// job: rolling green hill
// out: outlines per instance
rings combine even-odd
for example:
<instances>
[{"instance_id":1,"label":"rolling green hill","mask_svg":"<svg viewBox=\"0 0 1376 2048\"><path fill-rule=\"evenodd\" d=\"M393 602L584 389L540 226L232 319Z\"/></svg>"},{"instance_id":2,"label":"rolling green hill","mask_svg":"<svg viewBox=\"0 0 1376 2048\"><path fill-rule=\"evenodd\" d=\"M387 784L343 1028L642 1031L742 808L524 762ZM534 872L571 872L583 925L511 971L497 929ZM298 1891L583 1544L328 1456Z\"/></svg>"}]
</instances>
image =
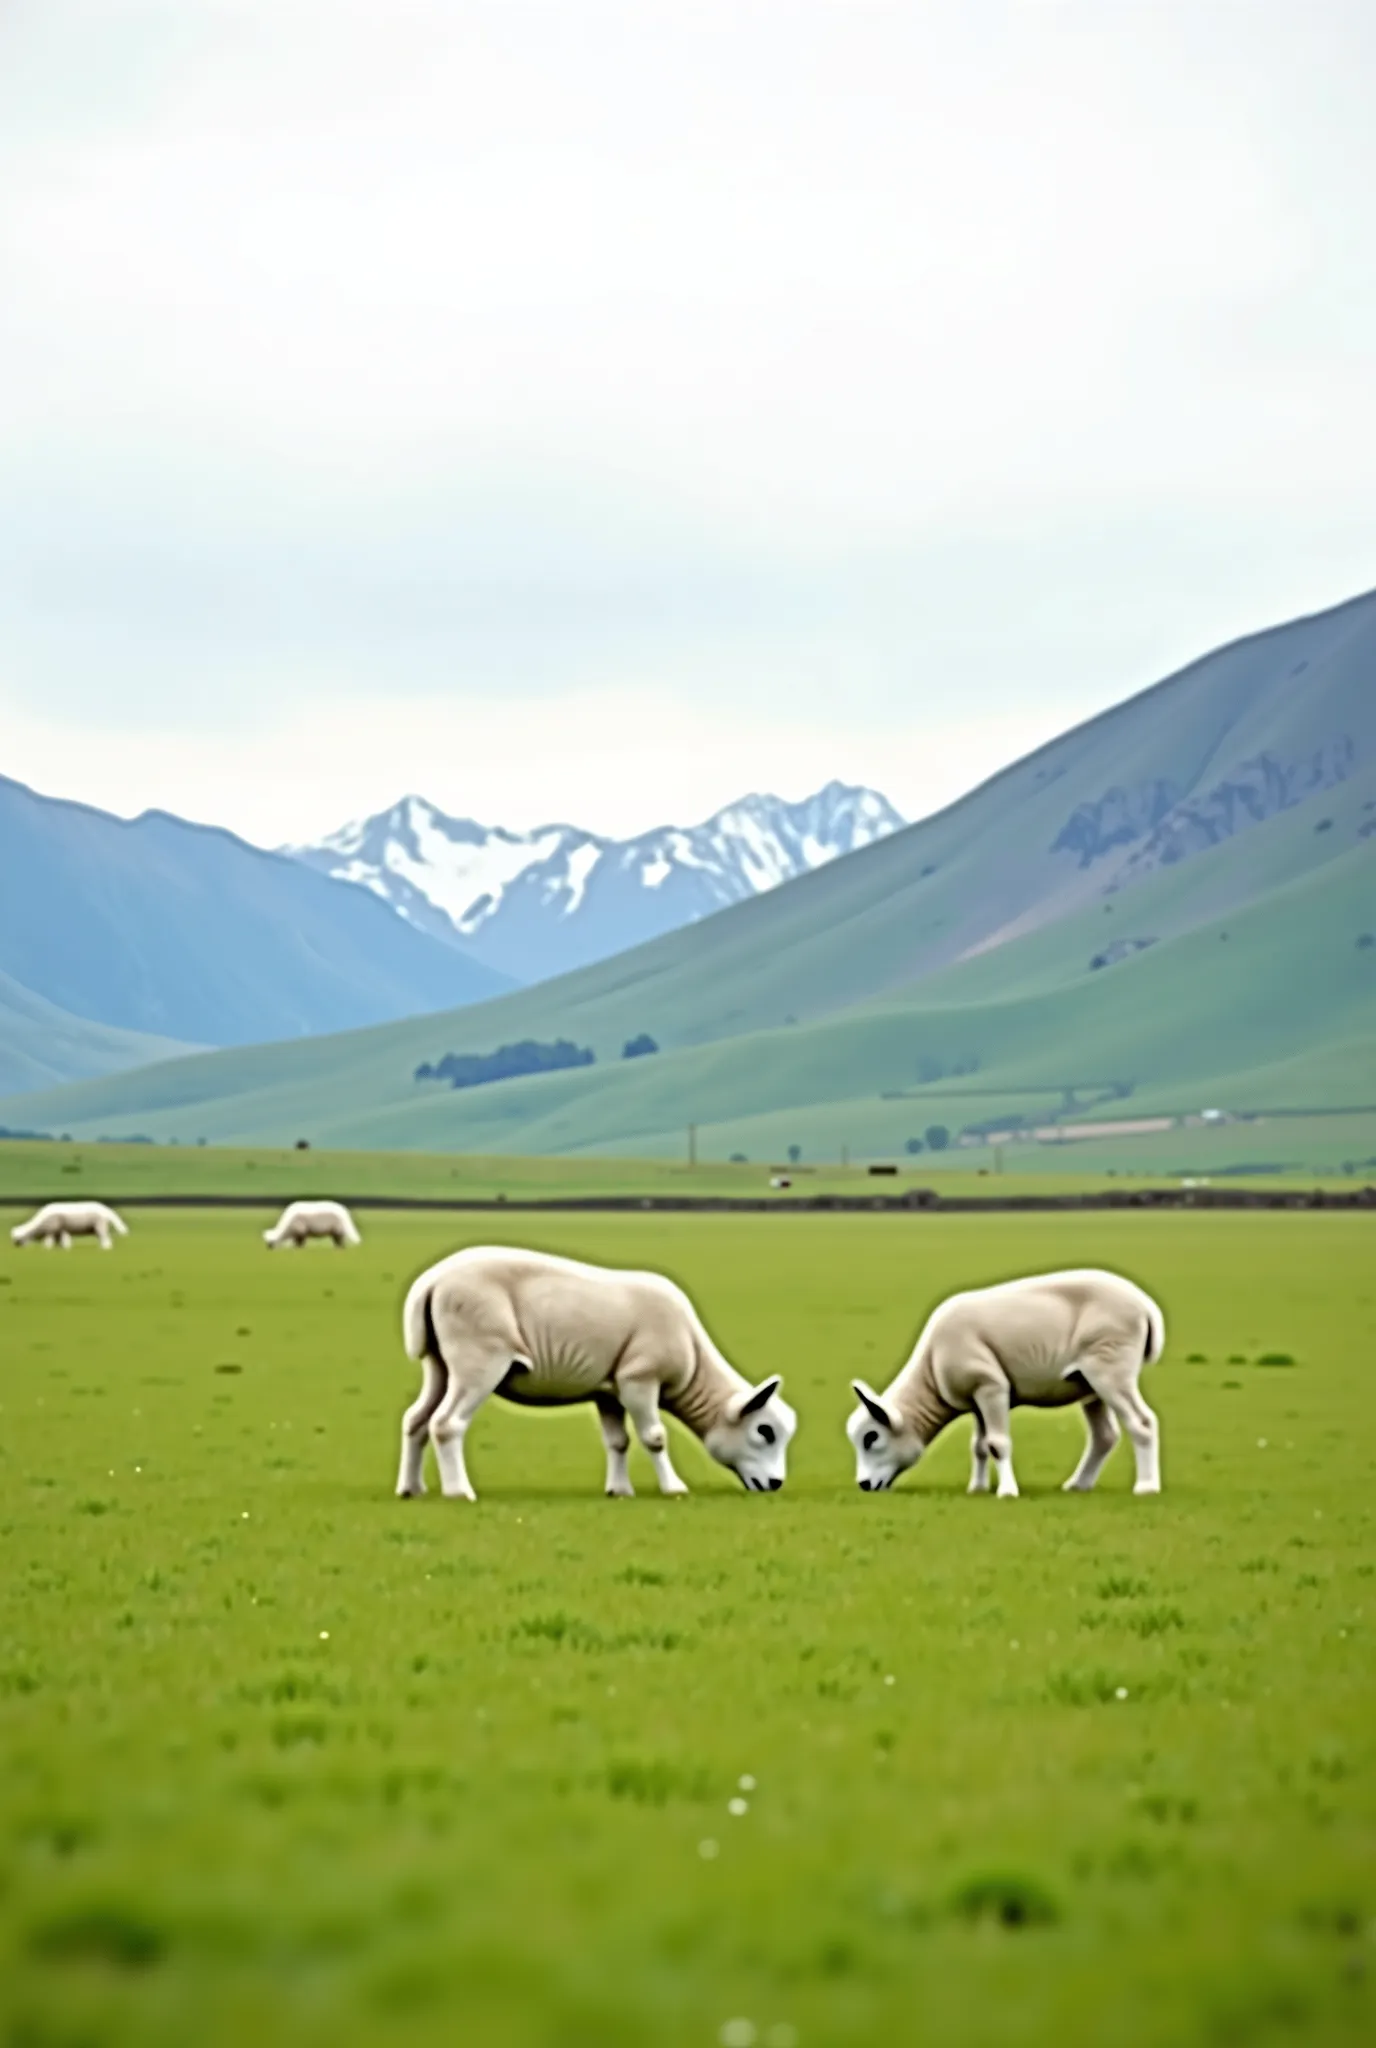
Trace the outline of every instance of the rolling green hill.
<instances>
[{"instance_id":1,"label":"rolling green hill","mask_svg":"<svg viewBox=\"0 0 1376 2048\"><path fill-rule=\"evenodd\" d=\"M6 1095L47 1088L75 1077L109 1075L150 1062L163 1062L195 1049L172 1039L101 1024L73 1015L0 971L0 1088Z\"/></svg>"},{"instance_id":2,"label":"rolling green hill","mask_svg":"<svg viewBox=\"0 0 1376 2048\"><path fill-rule=\"evenodd\" d=\"M583 972L465 1010L332 1037L224 1051L0 1104L0 1120L77 1131L273 1142L301 1133L321 1143L528 1152L678 1150L686 1123L699 1124L705 1154L894 1149L908 1130L1091 1107L1096 1095L1180 1108L1230 1092L1230 1077L1280 1073L1311 1089L1330 1045L1359 1070L1368 1045L1376 1100L1376 942L1376 794L1376 596L1227 647L1016 764L943 813L785 887ZM598 1065L460 1092L412 1079L419 1061L557 1034L594 1047ZM647 1029L663 1048L658 1057L621 1062L621 1043Z\"/></svg>"}]
</instances>

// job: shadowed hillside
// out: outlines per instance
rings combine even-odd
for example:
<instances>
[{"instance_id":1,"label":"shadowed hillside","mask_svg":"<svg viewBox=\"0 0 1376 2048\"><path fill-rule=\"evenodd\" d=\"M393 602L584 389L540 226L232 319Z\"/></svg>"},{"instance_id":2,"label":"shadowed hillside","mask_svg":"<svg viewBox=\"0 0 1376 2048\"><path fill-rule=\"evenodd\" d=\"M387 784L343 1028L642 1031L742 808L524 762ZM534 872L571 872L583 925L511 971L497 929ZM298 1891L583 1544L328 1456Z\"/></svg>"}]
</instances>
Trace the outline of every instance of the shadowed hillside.
<instances>
[{"instance_id":1,"label":"shadowed hillside","mask_svg":"<svg viewBox=\"0 0 1376 2048\"><path fill-rule=\"evenodd\" d=\"M485 997L507 985L503 977L405 924L367 893L328 879L282 856L262 852L229 833L151 811L129 822L84 805L48 798L0 776L0 870L24 883L0 893L0 964L17 982L67 1011L117 1029L220 1045L348 1028Z\"/></svg>"}]
</instances>

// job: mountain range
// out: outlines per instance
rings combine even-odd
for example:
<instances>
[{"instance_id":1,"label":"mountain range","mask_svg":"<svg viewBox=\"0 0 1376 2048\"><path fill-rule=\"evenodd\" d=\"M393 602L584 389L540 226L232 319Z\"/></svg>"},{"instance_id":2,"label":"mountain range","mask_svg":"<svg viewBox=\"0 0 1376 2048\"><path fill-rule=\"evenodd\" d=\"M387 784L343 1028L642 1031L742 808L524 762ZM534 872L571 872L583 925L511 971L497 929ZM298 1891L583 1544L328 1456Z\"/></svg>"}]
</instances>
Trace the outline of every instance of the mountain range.
<instances>
[{"instance_id":1,"label":"mountain range","mask_svg":"<svg viewBox=\"0 0 1376 2048\"><path fill-rule=\"evenodd\" d=\"M319 872L372 891L418 929L462 948L468 956L519 983L534 982L606 958L806 873L899 829L905 821L879 792L834 781L801 802L791 804L773 795L748 795L695 827L668 826L620 841L569 825L552 824L521 833L446 815L420 796L406 796L388 810L345 826L318 843L280 849Z\"/></svg>"},{"instance_id":2,"label":"mountain range","mask_svg":"<svg viewBox=\"0 0 1376 2048\"><path fill-rule=\"evenodd\" d=\"M91 807L41 796L20 783L0 776L0 870L14 884L0 891L0 1076L14 1090L39 1073L48 1080L104 1071L167 1055L171 1041L224 1045L347 1029L488 997L510 986L509 979L405 924L373 898L231 835L154 810L128 822Z\"/></svg>"},{"instance_id":3,"label":"mountain range","mask_svg":"<svg viewBox=\"0 0 1376 2048\"><path fill-rule=\"evenodd\" d=\"M466 1008L334 1037L203 1054L0 1104L0 1119L93 1134L118 1130L275 1143L303 1132L318 1143L519 1152L672 1153L694 1123L702 1156L892 1151L930 1120L955 1128L1045 1115L1108 1097L1141 1112L1202 1102L1319 1104L1376 1100L1376 594L1225 646L1016 763L943 812L609 960ZM416 1074L454 1055L490 1055L522 1041L566 1041L595 1061L459 1089ZM627 1043L649 1038L656 1055L625 1059Z\"/></svg>"}]
</instances>

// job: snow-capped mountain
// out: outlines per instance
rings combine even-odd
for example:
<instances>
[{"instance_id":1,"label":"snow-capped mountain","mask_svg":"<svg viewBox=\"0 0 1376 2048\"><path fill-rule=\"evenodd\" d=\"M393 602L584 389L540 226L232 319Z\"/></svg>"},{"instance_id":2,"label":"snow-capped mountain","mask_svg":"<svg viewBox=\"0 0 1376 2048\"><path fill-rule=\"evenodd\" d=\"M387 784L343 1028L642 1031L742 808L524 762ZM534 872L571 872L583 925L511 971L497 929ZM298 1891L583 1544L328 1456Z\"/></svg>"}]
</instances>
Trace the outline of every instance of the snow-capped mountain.
<instances>
[{"instance_id":1,"label":"snow-capped mountain","mask_svg":"<svg viewBox=\"0 0 1376 2048\"><path fill-rule=\"evenodd\" d=\"M369 889L420 930L462 946L466 955L520 981L531 982L603 958L764 890L887 835L906 822L878 791L833 782L795 805L770 795L748 795L694 828L664 827L623 842L558 823L521 833L447 816L420 796L406 796L388 810L345 826L318 844L281 850L324 873Z\"/></svg>"}]
</instances>

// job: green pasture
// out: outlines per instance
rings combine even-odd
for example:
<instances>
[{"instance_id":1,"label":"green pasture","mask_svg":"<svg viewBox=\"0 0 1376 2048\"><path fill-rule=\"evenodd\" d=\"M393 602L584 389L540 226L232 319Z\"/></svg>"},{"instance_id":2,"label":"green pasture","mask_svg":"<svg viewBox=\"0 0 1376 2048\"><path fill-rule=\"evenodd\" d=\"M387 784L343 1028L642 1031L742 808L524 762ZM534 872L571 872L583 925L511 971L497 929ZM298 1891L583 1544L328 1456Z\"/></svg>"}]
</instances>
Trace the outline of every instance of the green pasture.
<instances>
[{"instance_id":1,"label":"green pasture","mask_svg":"<svg viewBox=\"0 0 1376 2048\"><path fill-rule=\"evenodd\" d=\"M786 1145L745 1162L579 1155L556 1157L427 1152L384 1152L0 1140L0 1202L70 1197L114 1200L156 1196L279 1198L337 1195L367 1200L522 1201L634 1196L766 1196L781 1205L816 1194L892 1194L932 1185L944 1196L992 1197L1111 1190L1117 1176L1167 1185L1185 1175L1210 1178L1237 1156L1250 1167L1234 1184L1224 1171L1219 1184L1350 1188L1376 1178L1376 1117L1374 1113L1361 1128L1343 1132L1342 1119L1302 1119L1174 1132L1136 1141L1135 1163L1109 1173L1097 1144L955 1148L939 1154L889 1155L895 1176L872 1176L865 1162L788 1162ZM1328 1167L1299 1167L1294 1158L1327 1147ZM776 1167L792 1179L789 1191L769 1188ZM1272 1151L1281 1153L1280 1171L1266 1171Z\"/></svg>"},{"instance_id":2,"label":"green pasture","mask_svg":"<svg viewBox=\"0 0 1376 2048\"><path fill-rule=\"evenodd\" d=\"M476 2043L497 2048L839 2048L926 2040L959 2048L1354 2043L1376 2039L1375 1226L1367 1214L1110 1214L934 1217L512 1216L516 1242L668 1270L691 1288L720 1342L753 1377L781 1369L802 1418L788 1490L749 1497L679 1436L688 1500L604 1501L600 1439L588 1414L533 1416L490 1404L468 1440L478 1506L392 1499L398 1418L415 1385L396 1328L405 1283L436 1254L490 1234L492 1219L366 1214L361 1250L267 1254L258 1213L138 1212L114 1253L15 1250L0 1243L0 2041L8 2048ZM1168 1351L1143 1384L1163 1417L1164 1496L1135 1501L1121 1448L1093 1497L1060 1494L1081 1442L1074 1414L1014 1416L1021 1500L967 1499L964 1425L892 1496L859 1495L841 1430L854 1372L883 1385L928 1306L955 1286L1067 1263L1112 1264L1153 1289L1167 1309Z\"/></svg>"}]
</instances>

